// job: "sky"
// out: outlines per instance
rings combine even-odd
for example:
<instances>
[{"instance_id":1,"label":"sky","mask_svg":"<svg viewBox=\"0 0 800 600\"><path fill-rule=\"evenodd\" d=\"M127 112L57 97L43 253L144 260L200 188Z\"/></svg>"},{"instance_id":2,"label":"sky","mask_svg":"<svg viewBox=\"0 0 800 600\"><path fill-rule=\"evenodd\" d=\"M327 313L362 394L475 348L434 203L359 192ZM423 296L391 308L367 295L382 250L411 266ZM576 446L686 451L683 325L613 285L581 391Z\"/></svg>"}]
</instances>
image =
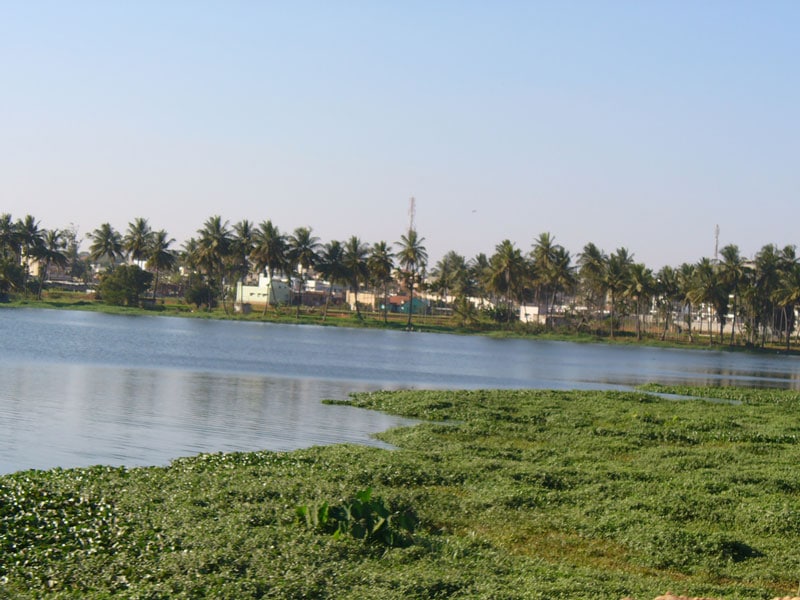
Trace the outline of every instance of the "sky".
<instances>
[{"instance_id":1,"label":"sky","mask_svg":"<svg viewBox=\"0 0 800 600\"><path fill-rule=\"evenodd\" d=\"M415 198L415 224L433 264L451 249L469 258L509 239L526 253L541 232L550 232L575 258L589 241L609 253L622 246L652 269L713 257L719 225L718 245L737 244L744 256L753 256L764 244L799 244L800 202L800 2L716 0L545 1L221 0L2 0L0 8L0 213L35 216L44 228L76 227L82 237L106 221L123 233L136 217L146 217L153 229L166 229L178 247L215 214L230 222L272 220L285 234L306 225L324 242L356 235L366 242L397 242L408 228L410 198Z\"/></svg>"}]
</instances>

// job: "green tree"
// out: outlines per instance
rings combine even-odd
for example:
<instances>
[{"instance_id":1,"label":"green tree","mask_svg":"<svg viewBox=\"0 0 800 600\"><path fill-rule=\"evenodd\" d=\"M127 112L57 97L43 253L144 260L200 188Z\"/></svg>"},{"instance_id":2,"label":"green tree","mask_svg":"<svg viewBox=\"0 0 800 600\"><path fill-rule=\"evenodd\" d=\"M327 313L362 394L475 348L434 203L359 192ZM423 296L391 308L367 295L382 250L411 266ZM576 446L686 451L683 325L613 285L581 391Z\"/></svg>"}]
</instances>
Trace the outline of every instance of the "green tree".
<instances>
[{"instance_id":1,"label":"green tree","mask_svg":"<svg viewBox=\"0 0 800 600\"><path fill-rule=\"evenodd\" d=\"M356 308L356 316L360 321L362 318L358 302L358 292L360 285L368 280L369 275L367 258L368 260L369 247L365 244L356 236L351 236L344 245L344 250L343 261L348 273L348 279L350 287L354 294L354 301Z\"/></svg>"},{"instance_id":2,"label":"green tree","mask_svg":"<svg viewBox=\"0 0 800 600\"><path fill-rule=\"evenodd\" d=\"M661 268L656 275L655 290L657 301L658 310L664 321L664 326L660 338L663 342L666 338L667 333L671 327L676 303L681 299L680 295L679 276L678 272L672 267L667 265Z\"/></svg>"},{"instance_id":3,"label":"green tree","mask_svg":"<svg viewBox=\"0 0 800 600\"><path fill-rule=\"evenodd\" d=\"M617 315L617 303L619 299L624 292L628 285L630 269L633 262L633 257L626 248L621 247L609 256L602 275L602 282L610 297L610 338L614 340L614 322Z\"/></svg>"},{"instance_id":4,"label":"green tree","mask_svg":"<svg viewBox=\"0 0 800 600\"><path fill-rule=\"evenodd\" d=\"M264 314L266 314L267 307L273 305L275 301L273 283L276 271L282 271L287 270L288 259L287 254L288 250L286 238L271 221L267 220L260 224L254 234L254 245L251 255L255 265L255 269L259 272L266 270L270 283L270 294L264 306Z\"/></svg>"},{"instance_id":5,"label":"green tree","mask_svg":"<svg viewBox=\"0 0 800 600\"><path fill-rule=\"evenodd\" d=\"M745 259L740 255L738 246L730 244L722 248L720 252L722 259L720 263L720 270L719 274L725 287L730 289L733 299L732 313L733 319L731 326L730 343L732 346L735 341L735 333L737 316L739 311L739 303L741 287L746 280L749 269Z\"/></svg>"},{"instance_id":6,"label":"green tree","mask_svg":"<svg viewBox=\"0 0 800 600\"><path fill-rule=\"evenodd\" d=\"M635 304L636 320L636 334L637 340L642 340L641 327L641 319L644 309L651 297L655 289L655 281L651 270L641 263L635 263L630 266L626 282L625 295L633 300Z\"/></svg>"},{"instance_id":7,"label":"green tree","mask_svg":"<svg viewBox=\"0 0 800 600\"><path fill-rule=\"evenodd\" d=\"M392 272L394 268L394 255L386 241L381 241L372 245L368 259L368 268L373 286L382 288L383 294L383 309L384 323L388 323L388 285L393 281L392 276Z\"/></svg>"},{"instance_id":8,"label":"green tree","mask_svg":"<svg viewBox=\"0 0 800 600\"><path fill-rule=\"evenodd\" d=\"M529 272L529 267L521 252L510 240L506 239L496 246L495 251L489 261L489 268L488 291L505 298L505 311L506 322L510 322L513 311L513 301L519 299L525 284L525 280Z\"/></svg>"},{"instance_id":9,"label":"green tree","mask_svg":"<svg viewBox=\"0 0 800 600\"><path fill-rule=\"evenodd\" d=\"M308 270L314 267L318 259L318 254L321 247L319 238L312 235L312 229L309 227L297 227L288 240L288 263L291 267L291 271L297 271L300 276L299 291L300 296L297 305L297 309L296 316L299 317L300 311L300 307L303 301L303 295Z\"/></svg>"},{"instance_id":10,"label":"green tree","mask_svg":"<svg viewBox=\"0 0 800 600\"><path fill-rule=\"evenodd\" d=\"M147 219L139 217L129 224L126 232L122 240L122 249L127 254L129 261L139 263L145 260L148 248L151 242L153 233Z\"/></svg>"},{"instance_id":11,"label":"green tree","mask_svg":"<svg viewBox=\"0 0 800 600\"><path fill-rule=\"evenodd\" d=\"M43 236L44 232L40 229L39 222L30 214L18 221L16 225L23 263L23 291L27 297L30 274L31 260L36 258L40 251L43 244Z\"/></svg>"},{"instance_id":12,"label":"green tree","mask_svg":"<svg viewBox=\"0 0 800 600\"><path fill-rule=\"evenodd\" d=\"M173 269L177 261L177 257L174 251L170 250L170 245L176 241L168 236L166 230L158 230L153 233L145 255L147 268L154 271L153 298L155 302L161 273Z\"/></svg>"},{"instance_id":13,"label":"green tree","mask_svg":"<svg viewBox=\"0 0 800 600\"><path fill-rule=\"evenodd\" d=\"M40 274L37 296L37 300L41 300L45 280L46 280L50 266L54 265L61 268L67 267L68 259L65 253L66 243L61 232L57 230L47 230L44 234L43 242L38 251L36 257L44 263Z\"/></svg>"},{"instance_id":14,"label":"green tree","mask_svg":"<svg viewBox=\"0 0 800 600\"><path fill-rule=\"evenodd\" d=\"M413 299L414 287L418 282L419 274L424 268L427 263L428 258L427 251L423 243L425 239L420 237L415 229L410 228L406 235L402 235L400 240L397 244L398 248L397 258L401 266L404 270L404 278L409 294L407 329L412 330Z\"/></svg>"},{"instance_id":15,"label":"green tree","mask_svg":"<svg viewBox=\"0 0 800 600\"><path fill-rule=\"evenodd\" d=\"M327 318L327 314L334 285L339 284L345 284L349 283L349 270L345 263L345 251L340 241L333 240L324 246L319 258L316 269L329 283L323 316L323 321Z\"/></svg>"},{"instance_id":16,"label":"green tree","mask_svg":"<svg viewBox=\"0 0 800 600\"><path fill-rule=\"evenodd\" d=\"M692 330L693 312L693 290L695 286L695 265L688 263L682 263L677 274L678 288L678 295L682 302L683 311L685 314L685 322L687 326L687 331L690 343L694 341Z\"/></svg>"},{"instance_id":17,"label":"green tree","mask_svg":"<svg viewBox=\"0 0 800 600\"><path fill-rule=\"evenodd\" d=\"M255 231L252 223L248 219L244 219L234 224L229 255L231 272L234 278L243 286L246 278L250 271L250 262L252 253L255 247Z\"/></svg>"},{"instance_id":18,"label":"green tree","mask_svg":"<svg viewBox=\"0 0 800 600\"><path fill-rule=\"evenodd\" d=\"M607 292L605 284L605 275L608 256L594 244L590 242L585 245L582 252L578 256L578 277L580 284L580 288L585 299L586 304L596 311L604 309Z\"/></svg>"},{"instance_id":19,"label":"green tree","mask_svg":"<svg viewBox=\"0 0 800 600\"><path fill-rule=\"evenodd\" d=\"M108 270L112 270L117 260L123 256L123 252L122 239L119 233L107 222L102 224L89 235L91 242L89 250L89 256L94 261L99 261L106 258L110 264Z\"/></svg>"},{"instance_id":20,"label":"green tree","mask_svg":"<svg viewBox=\"0 0 800 600\"><path fill-rule=\"evenodd\" d=\"M222 299L223 307L227 315L226 294L225 263L230 252L232 237L227 221L223 222L221 216L215 215L206 220L202 229L198 230L198 236L196 250L197 257L196 261L202 271L206 275L209 288L212 294ZM208 307L212 307L215 299L209 298Z\"/></svg>"},{"instance_id":21,"label":"green tree","mask_svg":"<svg viewBox=\"0 0 800 600\"><path fill-rule=\"evenodd\" d=\"M121 265L103 276L99 288L102 300L108 304L134 306L138 305L140 297L150 285L153 278L152 274L135 265Z\"/></svg>"},{"instance_id":22,"label":"green tree","mask_svg":"<svg viewBox=\"0 0 800 600\"><path fill-rule=\"evenodd\" d=\"M720 271L710 259L704 257L697 264L695 268L694 287L691 293L693 303L698 304L704 303L711 308L720 326L720 340L722 340L724 326L726 321L729 299L729 289L725 282L720 275ZM711 321L709 327L709 343L713 344L713 335Z\"/></svg>"}]
</instances>

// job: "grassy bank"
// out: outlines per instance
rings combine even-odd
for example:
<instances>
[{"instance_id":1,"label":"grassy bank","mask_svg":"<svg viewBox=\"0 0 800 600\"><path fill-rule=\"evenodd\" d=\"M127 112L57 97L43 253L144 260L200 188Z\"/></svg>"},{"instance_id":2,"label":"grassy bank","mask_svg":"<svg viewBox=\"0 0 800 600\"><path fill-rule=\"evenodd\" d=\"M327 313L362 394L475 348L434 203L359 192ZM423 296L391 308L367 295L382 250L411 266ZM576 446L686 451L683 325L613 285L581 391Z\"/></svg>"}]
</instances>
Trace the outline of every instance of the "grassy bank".
<instances>
[{"instance_id":1,"label":"grassy bank","mask_svg":"<svg viewBox=\"0 0 800 600\"><path fill-rule=\"evenodd\" d=\"M677 402L642 393L525 391L401 392L362 394L353 397L353 404L432 421L382 434L398 450L337 446L282 453L213 454L177 460L167 468L104 468L23 472L0 478L0 597L261 598L651 598L666 591L724 598L770 598L796 591L800 577L800 471L799 394L790 392L718 389L658 390L722 397L736 402Z\"/></svg>"}]
</instances>

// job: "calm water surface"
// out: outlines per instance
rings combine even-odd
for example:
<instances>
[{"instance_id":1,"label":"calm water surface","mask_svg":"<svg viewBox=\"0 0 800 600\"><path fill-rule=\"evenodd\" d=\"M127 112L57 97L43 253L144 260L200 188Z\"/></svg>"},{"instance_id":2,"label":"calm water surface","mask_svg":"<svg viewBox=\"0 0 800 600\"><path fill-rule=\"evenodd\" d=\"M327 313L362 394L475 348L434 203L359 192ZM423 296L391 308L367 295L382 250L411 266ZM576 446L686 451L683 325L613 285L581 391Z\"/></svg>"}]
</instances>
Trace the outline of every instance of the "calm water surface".
<instances>
[{"instance_id":1,"label":"calm water surface","mask_svg":"<svg viewBox=\"0 0 800 600\"><path fill-rule=\"evenodd\" d=\"M265 449L288 450L314 445L347 442L380 445L370 434L411 421L354 408L321 405L322 398L341 399L355 391L407 388L504 388L625 389L646 382L800 388L800 362L794 357L521 340L498 340L481 337L157 317L132 317L65 311L0 308L0 474L31 468L71 467L104 464L133 466L168 463L173 458L205 452Z\"/></svg>"}]
</instances>

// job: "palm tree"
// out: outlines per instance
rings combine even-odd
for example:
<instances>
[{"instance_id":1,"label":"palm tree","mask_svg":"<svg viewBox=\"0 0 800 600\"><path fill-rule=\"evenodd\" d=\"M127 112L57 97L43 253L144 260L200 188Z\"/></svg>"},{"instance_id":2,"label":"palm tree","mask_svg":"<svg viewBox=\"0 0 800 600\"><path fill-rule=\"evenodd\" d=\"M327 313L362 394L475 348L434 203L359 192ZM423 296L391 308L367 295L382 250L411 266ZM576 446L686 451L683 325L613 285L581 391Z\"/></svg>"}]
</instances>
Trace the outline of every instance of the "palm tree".
<instances>
[{"instance_id":1,"label":"palm tree","mask_svg":"<svg viewBox=\"0 0 800 600\"><path fill-rule=\"evenodd\" d=\"M755 334L756 327L761 329L761 345L765 345L767 329L775 330L776 311L773 297L780 280L781 254L774 244L767 244L756 254L752 282L752 289L749 294L751 317L753 324L752 328Z\"/></svg>"},{"instance_id":2,"label":"palm tree","mask_svg":"<svg viewBox=\"0 0 800 600\"><path fill-rule=\"evenodd\" d=\"M410 228L406 235L402 235L400 240L397 244L399 248L397 256L399 262L405 271L406 284L409 291L408 318L407 325L408 330L412 330L413 298L413 293L414 287L417 282L418 273L423 270L427 262L428 257L426 249L422 244L425 238L420 238L416 230Z\"/></svg>"},{"instance_id":3,"label":"palm tree","mask_svg":"<svg viewBox=\"0 0 800 600\"><path fill-rule=\"evenodd\" d=\"M723 281L715 264L709 259L704 257L697 264L695 268L694 288L691 292L692 300L695 304L704 303L711 307L720 325L720 339L721 341L729 302L729 289ZM709 344L713 343L712 323L709 321Z\"/></svg>"},{"instance_id":4,"label":"palm tree","mask_svg":"<svg viewBox=\"0 0 800 600\"><path fill-rule=\"evenodd\" d=\"M93 261L97 261L103 258L107 258L110 262L109 270L113 269L117 259L121 258L123 255L122 239L119 233L107 222L102 224L90 234L91 243L89 250L89 256Z\"/></svg>"},{"instance_id":5,"label":"palm tree","mask_svg":"<svg viewBox=\"0 0 800 600\"><path fill-rule=\"evenodd\" d=\"M140 217L129 223L127 232L122 239L122 248L127 254L130 261L137 263L145 260L148 248L150 244L152 236L152 231L146 219Z\"/></svg>"},{"instance_id":6,"label":"palm tree","mask_svg":"<svg viewBox=\"0 0 800 600\"><path fill-rule=\"evenodd\" d=\"M647 268L641 263L635 263L630 266L626 283L625 294L636 302L636 332L637 340L641 340L641 317L643 310L642 308L645 301L649 299L654 290L654 278L651 270Z\"/></svg>"},{"instance_id":7,"label":"palm tree","mask_svg":"<svg viewBox=\"0 0 800 600\"><path fill-rule=\"evenodd\" d=\"M260 224L254 234L254 246L250 257L254 261L255 269L259 272L266 270L269 277L270 293L263 310L265 315L268 307L274 303L274 289L273 284L275 271L287 269L287 242L285 236L268 219Z\"/></svg>"},{"instance_id":8,"label":"palm tree","mask_svg":"<svg viewBox=\"0 0 800 600\"><path fill-rule=\"evenodd\" d=\"M614 320L616 317L616 303L628 284L630 268L633 263L633 256L629 254L626 248L622 247L608 257L602 277L603 285L610 295L610 338L614 339Z\"/></svg>"},{"instance_id":9,"label":"palm tree","mask_svg":"<svg viewBox=\"0 0 800 600\"><path fill-rule=\"evenodd\" d=\"M23 290L27 297L28 291L28 282L30 274L30 267L31 259L35 257L40 250L43 244L43 231L39 228L39 224L33 216L29 214L23 219L18 221L16 225L21 250L21 254L24 260Z\"/></svg>"},{"instance_id":10,"label":"palm tree","mask_svg":"<svg viewBox=\"0 0 800 600\"><path fill-rule=\"evenodd\" d=\"M173 268L177 261L177 256L169 247L176 240L169 238L166 230L160 230L153 233L145 255L147 267L155 271L155 278L153 288L153 300L155 301L159 283L159 279L161 271L167 271Z\"/></svg>"},{"instance_id":11,"label":"palm tree","mask_svg":"<svg viewBox=\"0 0 800 600\"><path fill-rule=\"evenodd\" d=\"M367 245L363 244L357 236L351 236L345 244L344 249L343 261L348 273L348 277L351 288L354 294L354 301L356 308L356 314L359 321L362 317L358 303L358 290L361 283L366 281L369 275L367 259L369 250Z\"/></svg>"},{"instance_id":12,"label":"palm tree","mask_svg":"<svg viewBox=\"0 0 800 600\"><path fill-rule=\"evenodd\" d=\"M731 289L733 300L733 305L732 310L733 320L731 326L730 345L734 345L736 322L738 311L738 304L740 293L740 289L747 276L749 269L744 258L740 255L738 246L730 244L722 248L720 252L722 259L720 263L720 275L725 285Z\"/></svg>"},{"instance_id":13,"label":"palm tree","mask_svg":"<svg viewBox=\"0 0 800 600\"><path fill-rule=\"evenodd\" d=\"M321 246L318 238L312 235L312 229L309 227L298 227L289 238L288 243L288 262L291 266L292 270L297 269L301 279L299 288L300 296L297 306L296 316L299 317L303 296L307 271L315 265L318 259L318 253Z\"/></svg>"},{"instance_id":14,"label":"palm tree","mask_svg":"<svg viewBox=\"0 0 800 600\"><path fill-rule=\"evenodd\" d=\"M231 270L236 279L243 287L245 279L250 271L250 257L255 246L255 234L252 223L248 219L243 219L234 225L229 257L231 261Z\"/></svg>"},{"instance_id":15,"label":"palm tree","mask_svg":"<svg viewBox=\"0 0 800 600\"><path fill-rule=\"evenodd\" d=\"M377 286L381 286L383 290L383 305L384 323L388 323L388 285L392 280L392 272L394 268L394 255L388 245L384 240L373 244L368 260L368 269L373 283Z\"/></svg>"},{"instance_id":16,"label":"palm tree","mask_svg":"<svg viewBox=\"0 0 800 600\"><path fill-rule=\"evenodd\" d=\"M664 327L661 334L660 339L665 340L672 321L675 302L680 299L679 276L677 271L669 266L663 266L656 275L656 283L655 290L660 311L664 317Z\"/></svg>"},{"instance_id":17,"label":"palm tree","mask_svg":"<svg viewBox=\"0 0 800 600\"><path fill-rule=\"evenodd\" d=\"M442 300L447 301L450 296L462 296L469 287L469 273L466 259L461 255L454 251L448 251L437 263L431 274L432 280L432 289L438 292Z\"/></svg>"},{"instance_id":18,"label":"palm tree","mask_svg":"<svg viewBox=\"0 0 800 600\"><path fill-rule=\"evenodd\" d=\"M488 285L490 291L505 297L506 301L506 320L510 323L512 310L512 300L520 297L524 286L524 281L529 270L529 267L520 251L510 240L506 239L496 246L495 252L490 259L490 267Z\"/></svg>"},{"instance_id":19,"label":"palm tree","mask_svg":"<svg viewBox=\"0 0 800 600\"><path fill-rule=\"evenodd\" d=\"M329 283L323 316L323 321L326 319L330 300L334 285L349 282L349 271L345 264L345 253L344 249L339 241L334 240L325 245L317 263L316 269Z\"/></svg>"},{"instance_id":20,"label":"palm tree","mask_svg":"<svg viewBox=\"0 0 800 600\"><path fill-rule=\"evenodd\" d=\"M560 246L555 243L555 238L548 232L543 232L538 237L534 243L531 253L531 259L533 260L534 272L536 276L537 302L541 301L541 295L544 295L544 311L545 315L549 315L550 311L550 304L549 300L554 282L554 264L557 250Z\"/></svg>"},{"instance_id":21,"label":"palm tree","mask_svg":"<svg viewBox=\"0 0 800 600\"><path fill-rule=\"evenodd\" d=\"M583 250L578 256L578 261L579 271L578 275L587 303L596 309L605 305L606 294L607 290L604 283L606 267L608 260L608 256L593 243L589 242L584 246Z\"/></svg>"},{"instance_id":22,"label":"palm tree","mask_svg":"<svg viewBox=\"0 0 800 600\"><path fill-rule=\"evenodd\" d=\"M227 220L223 222L220 216L216 215L206 220L202 229L198 230L197 251L197 262L208 278L210 294L215 288L222 299L225 312L227 313L224 272L224 263L229 254L232 239ZM209 297L209 310L213 303L213 297Z\"/></svg>"},{"instance_id":23,"label":"palm tree","mask_svg":"<svg viewBox=\"0 0 800 600\"><path fill-rule=\"evenodd\" d=\"M778 286L773 295L773 297L777 303L783 306L785 311L793 317L795 307L800 301L800 263L793 262L783 271ZM790 350L790 338L792 329L789 325L788 318L785 329L786 351Z\"/></svg>"},{"instance_id":24,"label":"palm tree","mask_svg":"<svg viewBox=\"0 0 800 600\"><path fill-rule=\"evenodd\" d=\"M476 295L478 295L483 305L489 296L488 286L491 276L491 268L489 259L485 253L479 253L468 262L468 275L470 288L474 288Z\"/></svg>"},{"instance_id":25,"label":"palm tree","mask_svg":"<svg viewBox=\"0 0 800 600\"><path fill-rule=\"evenodd\" d=\"M38 248L37 257L40 261L44 259L44 265L40 274L37 299L41 301L44 283L47 277L48 271L51 265L55 265L61 268L67 267L68 260L64 251L66 247L66 242L63 237L61 232L57 230L49 230L45 231L42 245Z\"/></svg>"},{"instance_id":26,"label":"palm tree","mask_svg":"<svg viewBox=\"0 0 800 600\"><path fill-rule=\"evenodd\" d=\"M678 289L678 294L682 301L683 306L686 310L686 317L687 331L690 343L693 343L692 324L693 317L692 312L693 303L692 298L692 292L695 286L695 265L688 263L682 263L677 273Z\"/></svg>"},{"instance_id":27,"label":"palm tree","mask_svg":"<svg viewBox=\"0 0 800 600\"><path fill-rule=\"evenodd\" d=\"M0 257L4 260L10 260L11 257L17 258L21 252L20 245L20 236L17 227L12 220L11 214L7 213L0 214Z\"/></svg>"}]
</instances>

